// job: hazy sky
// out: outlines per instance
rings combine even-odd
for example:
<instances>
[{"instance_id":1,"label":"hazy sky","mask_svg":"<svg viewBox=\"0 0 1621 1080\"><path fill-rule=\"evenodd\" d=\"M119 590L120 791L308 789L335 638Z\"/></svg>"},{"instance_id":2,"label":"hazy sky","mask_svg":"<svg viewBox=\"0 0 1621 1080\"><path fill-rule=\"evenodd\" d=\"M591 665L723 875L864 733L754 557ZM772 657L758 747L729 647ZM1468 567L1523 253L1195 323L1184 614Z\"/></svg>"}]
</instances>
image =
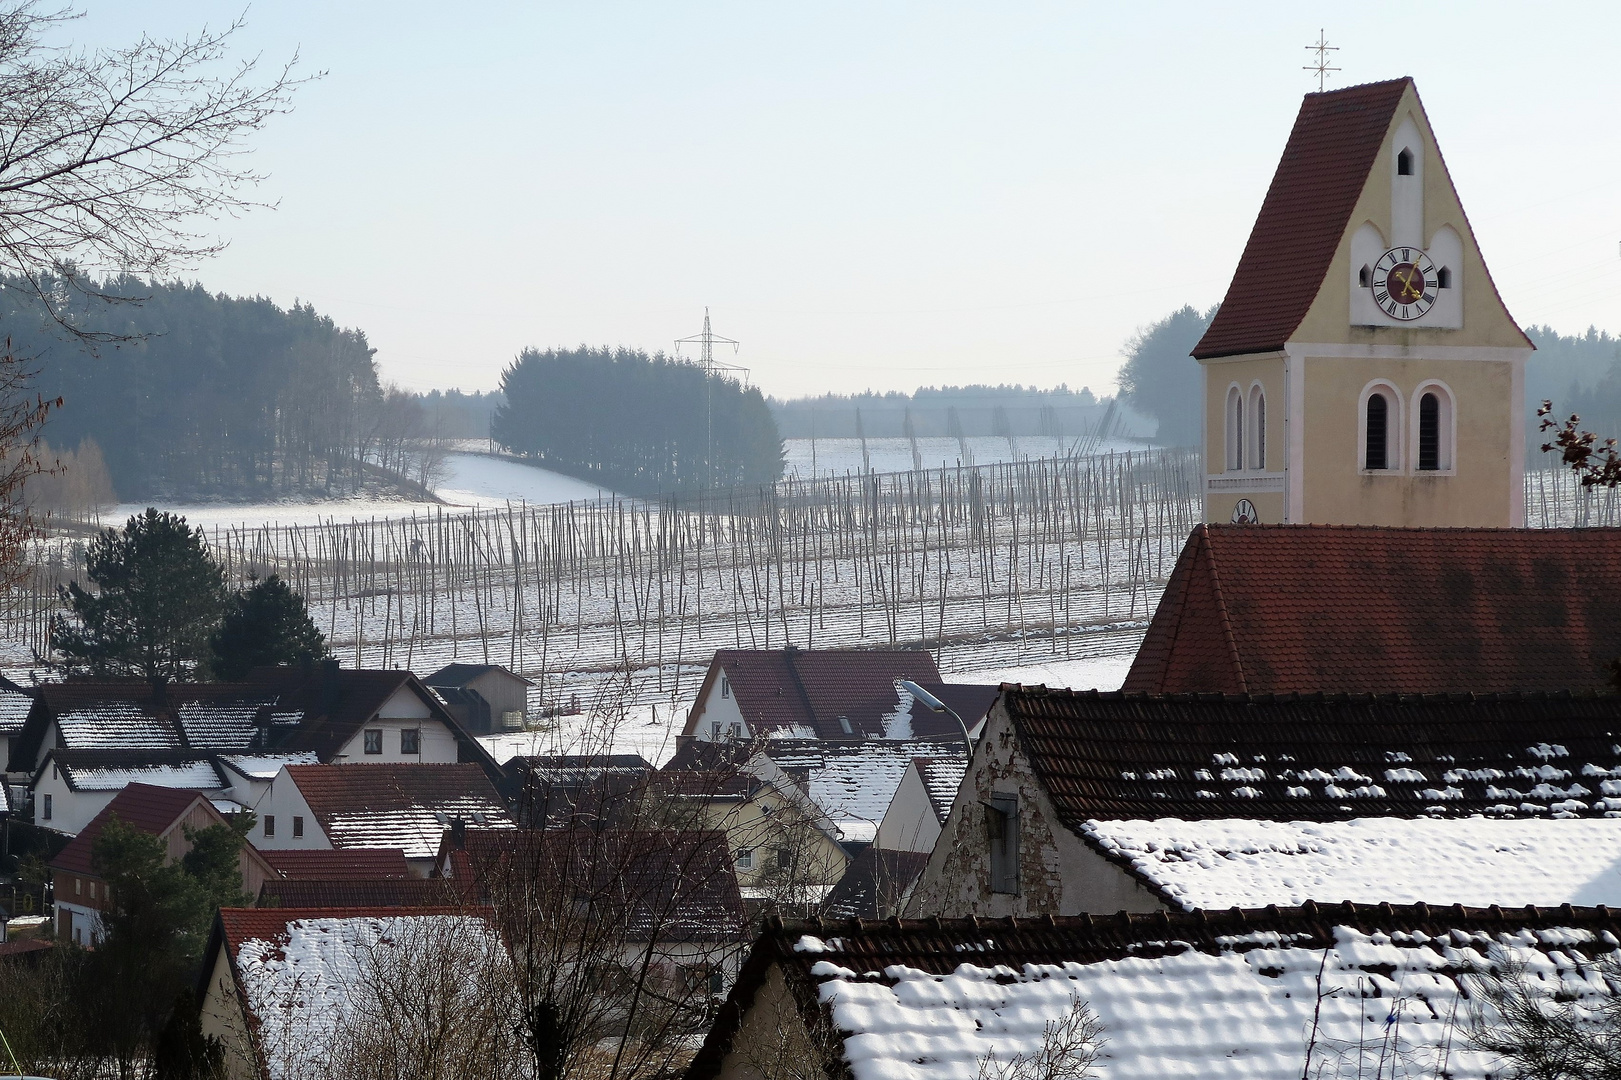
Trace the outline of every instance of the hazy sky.
<instances>
[{"instance_id":1,"label":"hazy sky","mask_svg":"<svg viewBox=\"0 0 1621 1080\"><path fill-rule=\"evenodd\" d=\"M255 166L271 175L259 194L280 206L225 225L231 247L194 274L211 289L303 301L368 334L386 377L412 387L492 388L519 348L584 343L664 348L699 329L706 304L758 384L777 395L973 382L1112 387L1123 342L1140 326L1187 302L1204 307L1222 296L1301 100L1316 79L1301 69L1320 26L1341 49L1331 87L1413 74L1494 278L1519 322L1621 331L1621 82L1614 59L1621 9L1616 3L1101 4L824 2L484 4L264 0L249 10L238 47L276 61L299 50L307 67L328 72L258 139ZM86 43L185 33L241 9L187 0L90 0L72 35Z\"/></svg>"}]
</instances>

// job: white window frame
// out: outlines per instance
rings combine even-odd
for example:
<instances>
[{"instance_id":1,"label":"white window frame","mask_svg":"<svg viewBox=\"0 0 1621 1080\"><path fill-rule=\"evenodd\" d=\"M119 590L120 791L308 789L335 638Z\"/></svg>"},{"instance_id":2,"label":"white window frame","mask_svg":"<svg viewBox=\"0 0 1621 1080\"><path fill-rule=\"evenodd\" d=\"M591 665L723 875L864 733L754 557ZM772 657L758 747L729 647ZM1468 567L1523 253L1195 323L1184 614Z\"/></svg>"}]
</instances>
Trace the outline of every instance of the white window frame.
<instances>
[{"instance_id":1,"label":"white window frame","mask_svg":"<svg viewBox=\"0 0 1621 1080\"><path fill-rule=\"evenodd\" d=\"M754 858L755 848L740 848L735 851L734 864L736 869L740 871L752 871L754 867Z\"/></svg>"},{"instance_id":2,"label":"white window frame","mask_svg":"<svg viewBox=\"0 0 1621 1080\"><path fill-rule=\"evenodd\" d=\"M1410 429L1409 436L1412 453L1411 469L1416 475L1433 476L1445 476L1456 475L1457 454L1456 449L1457 430L1455 397L1449 385L1440 380L1430 379L1423 382L1416 388L1410 399ZM1420 417L1420 403L1426 393L1435 393L1439 404L1439 470L1418 470L1418 457Z\"/></svg>"},{"instance_id":3,"label":"white window frame","mask_svg":"<svg viewBox=\"0 0 1621 1080\"><path fill-rule=\"evenodd\" d=\"M1357 473L1364 476L1379 476L1400 475L1405 471L1406 459L1405 397L1390 380L1376 379L1365 385L1357 399L1357 437L1355 447ZM1382 470L1366 469L1367 429L1367 401L1374 393L1381 393L1387 399L1386 446L1387 468Z\"/></svg>"},{"instance_id":4,"label":"white window frame","mask_svg":"<svg viewBox=\"0 0 1621 1080\"><path fill-rule=\"evenodd\" d=\"M1265 428L1266 400L1265 388L1258 380L1251 384L1248 397L1248 412L1251 431L1247 440L1245 467L1251 471L1262 472L1266 471L1266 432Z\"/></svg>"}]
</instances>

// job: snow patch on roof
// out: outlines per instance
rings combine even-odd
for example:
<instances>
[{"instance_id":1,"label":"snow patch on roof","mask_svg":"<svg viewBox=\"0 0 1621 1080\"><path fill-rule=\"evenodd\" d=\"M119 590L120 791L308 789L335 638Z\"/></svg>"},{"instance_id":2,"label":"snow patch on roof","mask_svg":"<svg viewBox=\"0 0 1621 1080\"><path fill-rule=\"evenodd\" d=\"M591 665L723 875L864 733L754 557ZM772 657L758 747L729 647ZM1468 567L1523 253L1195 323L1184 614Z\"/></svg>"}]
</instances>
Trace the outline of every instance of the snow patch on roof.
<instances>
[{"instance_id":1,"label":"snow patch on roof","mask_svg":"<svg viewBox=\"0 0 1621 1080\"><path fill-rule=\"evenodd\" d=\"M1231 819L1188 821L1178 819L1086 821L1083 832L1188 909L1296 905L1306 901L1408 904L1420 902L1490 906L1621 904L1621 819L1505 820L1476 817L1461 819L1367 818L1333 822L1283 822Z\"/></svg>"},{"instance_id":2,"label":"snow patch on roof","mask_svg":"<svg viewBox=\"0 0 1621 1080\"><path fill-rule=\"evenodd\" d=\"M123 701L107 701L89 708L62 712L56 720L62 747L71 749L181 749L179 736L169 725L145 713L134 703Z\"/></svg>"},{"instance_id":3,"label":"snow patch on roof","mask_svg":"<svg viewBox=\"0 0 1621 1080\"><path fill-rule=\"evenodd\" d=\"M140 766L94 767L64 765L59 766L68 776L74 788L80 791L120 791L131 783L139 783L174 789L207 790L217 789L224 786L212 763L205 759L172 765L166 764Z\"/></svg>"},{"instance_id":4,"label":"snow patch on roof","mask_svg":"<svg viewBox=\"0 0 1621 1080\"><path fill-rule=\"evenodd\" d=\"M402 848L407 859L432 858L437 854L449 820L460 819L477 828L516 828L503 809L487 800L474 796L430 806L420 805L398 810L374 811L364 809L333 814L324 826L328 837L335 848ZM343 766L350 768L361 768L370 766Z\"/></svg>"},{"instance_id":5,"label":"snow patch on roof","mask_svg":"<svg viewBox=\"0 0 1621 1080\"><path fill-rule=\"evenodd\" d=\"M239 945L237 967L248 1005L260 1023L259 1035L272 1080L286 1080L321 1075L329 1046L354 1009L353 994L375 952L414 940L417 935L450 932L480 940L493 952L502 948L498 937L481 918L455 915L405 915L388 917L344 917L301 919L286 924L286 940L248 940Z\"/></svg>"},{"instance_id":6,"label":"snow patch on roof","mask_svg":"<svg viewBox=\"0 0 1621 1080\"><path fill-rule=\"evenodd\" d=\"M1535 944L1561 945L1559 933L1486 935L1455 931L1437 943L1412 934L1368 934L1340 927L1331 950L1236 938L1215 954L1165 942L1169 955L1094 962L991 968L965 964L943 977L899 965L888 968L881 979L859 976L829 959L813 966L822 1002L829 1002L855 1080L973 1080L991 1053L1004 1068L1015 1056L1039 1053L1046 1029L1083 1004L1103 1026L1095 1071L1111 1080L1222 1076L1239 1080L1296 1080L1304 1071L1313 1076L1377 1075L1379 1061L1400 1060L1411 1075L1442 1075L1479 1080L1497 1063L1466 1047L1456 1028L1468 1013L1458 994L1458 976L1489 964L1524 963L1531 984L1546 994L1597 1005L1611 992L1591 967L1591 934L1570 930L1574 947L1541 951ZM837 955L837 943L815 941L814 952Z\"/></svg>"},{"instance_id":7,"label":"snow patch on roof","mask_svg":"<svg viewBox=\"0 0 1621 1080\"><path fill-rule=\"evenodd\" d=\"M299 751L276 754L229 754L220 756L220 760L250 779L259 780L273 780L283 766L291 764L320 764L318 756L314 751Z\"/></svg>"}]
</instances>

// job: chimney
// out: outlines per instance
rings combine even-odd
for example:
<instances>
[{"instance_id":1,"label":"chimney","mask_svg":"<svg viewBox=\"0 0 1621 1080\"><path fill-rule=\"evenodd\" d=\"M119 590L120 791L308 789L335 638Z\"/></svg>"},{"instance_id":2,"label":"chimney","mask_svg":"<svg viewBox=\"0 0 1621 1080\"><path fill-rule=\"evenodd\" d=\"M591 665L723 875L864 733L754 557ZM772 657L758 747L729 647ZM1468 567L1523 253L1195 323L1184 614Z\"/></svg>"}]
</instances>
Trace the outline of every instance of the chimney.
<instances>
[{"instance_id":1,"label":"chimney","mask_svg":"<svg viewBox=\"0 0 1621 1080\"><path fill-rule=\"evenodd\" d=\"M450 827L450 845L453 850L464 850L466 842L466 822L460 818L452 819Z\"/></svg>"},{"instance_id":2,"label":"chimney","mask_svg":"<svg viewBox=\"0 0 1621 1080\"><path fill-rule=\"evenodd\" d=\"M335 659L324 659L321 663L321 711L324 716L329 716L335 709L339 694L339 661Z\"/></svg>"}]
</instances>

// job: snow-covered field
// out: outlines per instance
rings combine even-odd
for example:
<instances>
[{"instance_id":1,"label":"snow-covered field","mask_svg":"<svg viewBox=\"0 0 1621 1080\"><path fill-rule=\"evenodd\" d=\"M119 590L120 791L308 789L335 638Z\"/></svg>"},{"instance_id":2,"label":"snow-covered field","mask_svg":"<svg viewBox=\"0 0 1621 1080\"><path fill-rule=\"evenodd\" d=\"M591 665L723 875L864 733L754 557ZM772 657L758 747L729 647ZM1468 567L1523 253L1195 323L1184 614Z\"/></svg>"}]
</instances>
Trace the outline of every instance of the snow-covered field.
<instances>
[{"instance_id":1,"label":"snow-covered field","mask_svg":"<svg viewBox=\"0 0 1621 1080\"><path fill-rule=\"evenodd\" d=\"M446 502L458 506L498 506L508 502L536 504L546 504L614 497L614 493L580 480L523 463L471 453L452 453L446 457L446 477L435 493Z\"/></svg>"}]
</instances>

